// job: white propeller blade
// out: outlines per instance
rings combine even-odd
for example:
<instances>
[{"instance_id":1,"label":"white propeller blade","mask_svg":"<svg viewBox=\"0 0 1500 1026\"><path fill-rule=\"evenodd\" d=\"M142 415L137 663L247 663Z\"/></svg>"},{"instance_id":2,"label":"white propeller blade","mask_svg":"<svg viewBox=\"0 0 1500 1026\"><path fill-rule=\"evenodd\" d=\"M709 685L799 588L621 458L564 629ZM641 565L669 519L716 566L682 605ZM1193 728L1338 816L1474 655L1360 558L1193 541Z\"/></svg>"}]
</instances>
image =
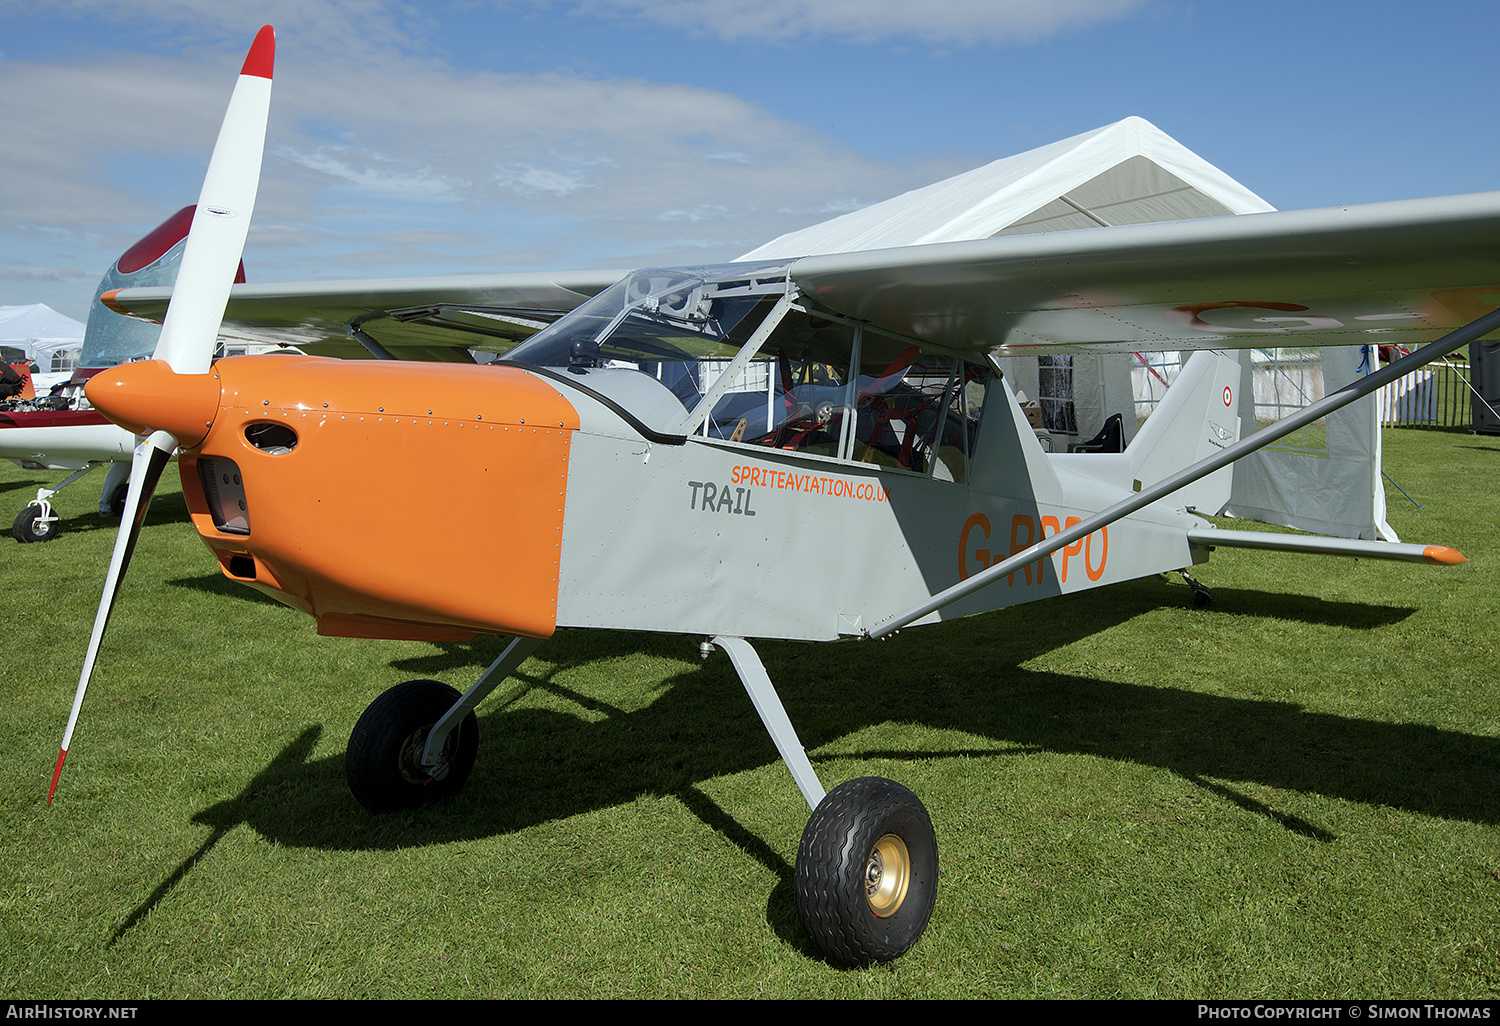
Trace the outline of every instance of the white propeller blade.
<instances>
[{"instance_id":1,"label":"white propeller blade","mask_svg":"<svg viewBox=\"0 0 1500 1026\"><path fill-rule=\"evenodd\" d=\"M154 355L178 373L205 373L209 369L217 333L242 254L257 193L269 106L275 35L270 26L261 28L248 54L227 109L196 208L170 304Z\"/></svg>"},{"instance_id":2,"label":"white propeller blade","mask_svg":"<svg viewBox=\"0 0 1500 1026\"><path fill-rule=\"evenodd\" d=\"M166 432L156 432L151 438L140 442L135 449L125 507L107 573L103 592L97 612L79 682L63 737L48 796L50 806L78 718L102 638L110 616L121 578L130 558L154 488L175 446L175 440Z\"/></svg>"},{"instance_id":3,"label":"white propeller blade","mask_svg":"<svg viewBox=\"0 0 1500 1026\"><path fill-rule=\"evenodd\" d=\"M206 373L210 366L220 324L242 252L256 196L268 114L275 45L273 28L265 25L257 35L242 68L210 162L155 355L178 373ZM159 430L136 446L126 503L84 663L46 802L51 805L108 620L157 482L178 441L171 434Z\"/></svg>"}]
</instances>

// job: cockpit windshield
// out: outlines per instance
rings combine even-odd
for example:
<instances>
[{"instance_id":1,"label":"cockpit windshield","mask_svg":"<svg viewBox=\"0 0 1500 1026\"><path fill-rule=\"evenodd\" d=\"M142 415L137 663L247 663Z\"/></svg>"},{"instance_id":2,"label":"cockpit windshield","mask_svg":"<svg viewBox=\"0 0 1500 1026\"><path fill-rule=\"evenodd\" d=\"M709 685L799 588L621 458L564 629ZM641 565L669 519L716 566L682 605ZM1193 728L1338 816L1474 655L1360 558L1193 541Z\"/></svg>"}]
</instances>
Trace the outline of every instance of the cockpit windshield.
<instances>
[{"instance_id":1,"label":"cockpit windshield","mask_svg":"<svg viewBox=\"0 0 1500 1026\"><path fill-rule=\"evenodd\" d=\"M711 375L723 370L754 333L786 290L785 265L779 262L693 270L657 269L638 271L612 286L506 355L504 360L578 374L581 383L610 397L657 431L675 431L708 391ZM642 378L656 381L658 388L643 384ZM676 403L665 402L666 393L676 398ZM628 377L611 371L634 372Z\"/></svg>"},{"instance_id":2,"label":"cockpit windshield","mask_svg":"<svg viewBox=\"0 0 1500 1026\"><path fill-rule=\"evenodd\" d=\"M786 264L777 262L702 269L652 269L633 273L511 351L502 359L562 374L631 417L648 432L685 436L901 469L952 481L964 481L989 370L951 356L923 355L917 345L805 307L789 283Z\"/></svg>"}]
</instances>

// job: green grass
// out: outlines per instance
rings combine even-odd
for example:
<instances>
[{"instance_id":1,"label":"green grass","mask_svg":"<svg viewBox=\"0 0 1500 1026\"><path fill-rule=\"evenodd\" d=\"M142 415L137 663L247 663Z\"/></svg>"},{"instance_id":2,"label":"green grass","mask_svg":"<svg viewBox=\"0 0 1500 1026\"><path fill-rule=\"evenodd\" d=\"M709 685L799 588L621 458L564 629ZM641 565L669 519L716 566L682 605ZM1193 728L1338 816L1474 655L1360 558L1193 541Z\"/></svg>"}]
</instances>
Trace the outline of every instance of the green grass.
<instances>
[{"instance_id":1,"label":"green grass","mask_svg":"<svg viewBox=\"0 0 1500 1026\"><path fill-rule=\"evenodd\" d=\"M414 676L467 684L498 650L495 641L458 647L317 638L310 620L223 580L188 525L170 472L135 555L53 809L43 806L114 528L96 520L88 484L63 494L66 534L45 545L0 544L5 654L0 664L0 993L25 998L276 997L1494 997L1500 986L1500 699L1495 692L1500 440L1431 431L1387 431L1386 470L1423 508L1392 490L1390 519L1406 540L1456 543L1472 562L1452 568L1222 551L1200 570L1218 604L1195 611L1185 588L1151 580L919 630L876 644L757 646L826 784L871 772L901 780L926 801L938 830L943 876L932 926L911 954L882 969L837 971L816 958L796 921L790 875L806 809L723 655L700 664L695 639L564 631L521 668L533 690L508 710L480 706L480 763L458 800L411 814L371 817L346 795L342 748L359 713L385 687ZM0 511L11 516L50 475L0 468Z\"/></svg>"}]
</instances>

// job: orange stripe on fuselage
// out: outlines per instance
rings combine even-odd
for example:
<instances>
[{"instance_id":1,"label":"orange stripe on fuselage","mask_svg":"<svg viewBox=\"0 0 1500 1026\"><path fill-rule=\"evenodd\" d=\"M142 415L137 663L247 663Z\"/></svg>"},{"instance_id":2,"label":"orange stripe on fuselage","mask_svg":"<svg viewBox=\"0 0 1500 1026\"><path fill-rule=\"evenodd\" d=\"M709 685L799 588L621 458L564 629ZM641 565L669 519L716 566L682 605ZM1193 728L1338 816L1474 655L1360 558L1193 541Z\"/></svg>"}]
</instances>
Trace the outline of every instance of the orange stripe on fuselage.
<instances>
[{"instance_id":1,"label":"orange stripe on fuselage","mask_svg":"<svg viewBox=\"0 0 1500 1026\"><path fill-rule=\"evenodd\" d=\"M224 359L214 365L222 381L222 403L207 438L181 461L184 490L195 526L234 579L246 576L229 572L230 558L249 554L256 560L256 586L319 618L323 633L342 633L340 623L362 636L407 636L416 625L538 637L548 637L555 627L559 560L570 441L579 424L575 409L548 383L515 368L267 356ZM214 527L196 470L200 457L231 458L242 474L250 528L248 536L221 533ZM298 433L294 450L273 456L247 441L246 428L270 420ZM380 622L391 622L393 634L379 634Z\"/></svg>"}]
</instances>

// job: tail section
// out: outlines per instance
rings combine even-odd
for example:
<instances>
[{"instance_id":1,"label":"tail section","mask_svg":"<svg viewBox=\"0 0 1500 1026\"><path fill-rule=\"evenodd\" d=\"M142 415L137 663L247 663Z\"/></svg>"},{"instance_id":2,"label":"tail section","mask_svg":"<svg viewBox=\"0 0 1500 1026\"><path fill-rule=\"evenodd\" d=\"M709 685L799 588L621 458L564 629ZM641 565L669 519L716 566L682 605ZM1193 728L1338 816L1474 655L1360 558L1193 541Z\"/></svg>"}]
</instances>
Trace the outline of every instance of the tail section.
<instances>
[{"instance_id":1,"label":"tail section","mask_svg":"<svg viewBox=\"0 0 1500 1026\"><path fill-rule=\"evenodd\" d=\"M176 212L133 245L107 270L100 283L90 310L80 362L83 367L106 367L151 356L155 350L161 329L159 325L124 316L108 306L108 294L123 288L174 284L182 258L183 248L197 207L190 205ZM235 282L245 282L244 270L241 262Z\"/></svg>"},{"instance_id":2,"label":"tail section","mask_svg":"<svg viewBox=\"0 0 1500 1026\"><path fill-rule=\"evenodd\" d=\"M1137 492L1238 441L1241 424L1237 412L1240 372L1238 362L1208 351L1195 352L1155 410L1125 451ZM1227 466L1175 492L1167 501L1208 514L1218 514L1229 501L1233 466Z\"/></svg>"}]
</instances>

